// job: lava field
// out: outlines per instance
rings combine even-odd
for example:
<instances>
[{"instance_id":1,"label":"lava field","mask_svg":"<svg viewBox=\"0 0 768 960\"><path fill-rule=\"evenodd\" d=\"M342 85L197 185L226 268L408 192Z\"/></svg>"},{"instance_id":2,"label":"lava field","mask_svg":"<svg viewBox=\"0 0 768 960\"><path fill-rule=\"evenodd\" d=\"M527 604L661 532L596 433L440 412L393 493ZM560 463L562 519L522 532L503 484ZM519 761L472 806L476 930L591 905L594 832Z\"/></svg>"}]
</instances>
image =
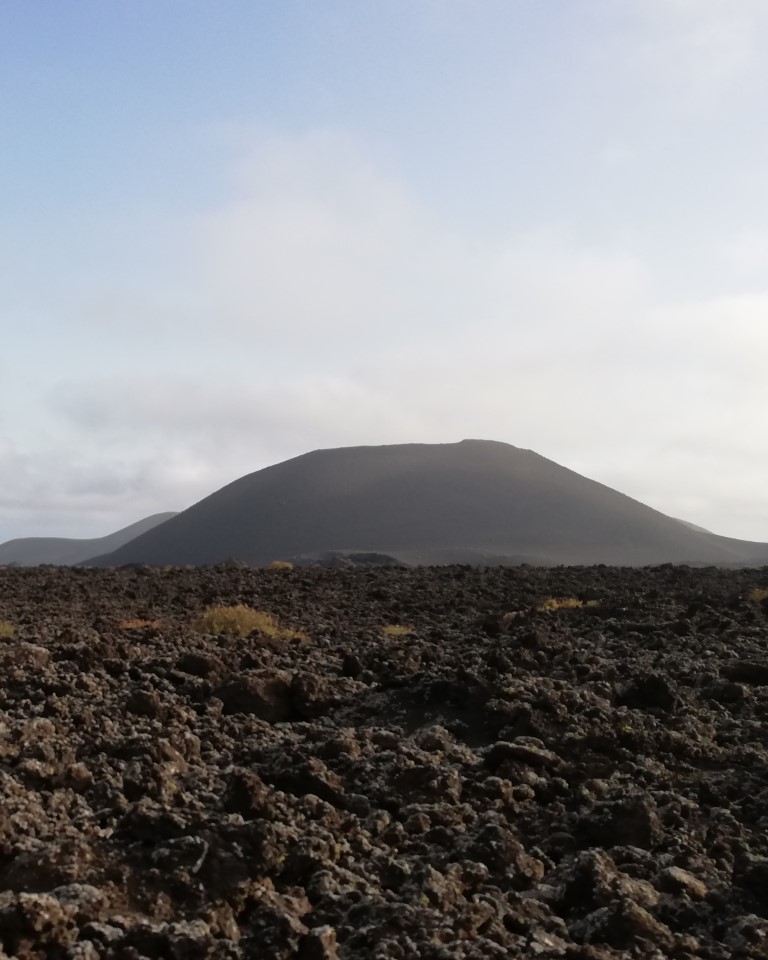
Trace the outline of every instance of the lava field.
<instances>
[{"instance_id":1,"label":"lava field","mask_svg":"<svg viewBox=\"0 0 768 960\"><path fill-rule=\"evenodd\" d=\"M126 569L0 568L0 956L81 960L236 960L491 960L495 958L747 958L768 956L768 600L768 571L686 567L254 569L233 564L207 568ZM199 621L206 607L242 605L270 614L285 632L254 631L245 636L206 632Z\"/></svg>"}]
</instances>

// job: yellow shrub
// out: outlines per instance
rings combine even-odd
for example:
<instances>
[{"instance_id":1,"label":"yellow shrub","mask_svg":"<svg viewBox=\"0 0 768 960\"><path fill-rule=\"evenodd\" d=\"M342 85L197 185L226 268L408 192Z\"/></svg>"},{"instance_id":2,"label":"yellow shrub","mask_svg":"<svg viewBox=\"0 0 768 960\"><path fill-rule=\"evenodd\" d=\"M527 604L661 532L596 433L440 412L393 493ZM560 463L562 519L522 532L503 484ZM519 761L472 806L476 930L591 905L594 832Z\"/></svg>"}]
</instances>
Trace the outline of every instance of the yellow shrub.
<instances>
[{"instance_id":1,"label":"yellow shrub","mask_svg":"<svg viewBox=\"0 0 768 960\"><path fill-rule=\"evenodd\" d=\"M117 625L119 629L128 630L132 630L146 628L158 628L161 626L160 621L155 620L135 619L120 620Z\"/></svg>"},{"instance_id":2,"label":"yellow shrub","mask_svg":"<svg viewBox=\"0 0 768 960\"><path fill-rule=\"evenodd\" d=\"M414 633L414 628L409 626L399 625L386 625L381 628L384 635L391 637L409 635Z\"/></svg>"},{"instance_id":3,"label":"yellow shrub","mask_svg":"<svg viewBox=\"0 0 768 960\"><path fill-rule=\"evenodd\" d=\"M276 560L267 565L266 569L271 570L290 570L294 569L294 564L288 561Z\"/></svg>"},{"instance_id":4,"label":"yellow shrub","mask_svg":"<svg viewBox=\"0 0 768 960\"><path fill-rule=\"evenodd\" d=\"M753 602L758 603L768 599L768 588L755 588L749 595L749 600Z\"/></svg>"},{"instance_id":5,"label":"yellow shrub","mask_svg":"<svg viewBox=\"0 0 768 960\"><path fill-rule=\"evenodd\" d=\"M586 602L573 597L566 598L549 598L537 607L538 612L549 612L564 609L571 609L585 607L593 607L597 605L599 601L591 600Z\"/></svg>"},{"instance_id":6,"label":"yellow shrub","mask_svg":"<svg viewBox=\"0 0 768 960\"><path fill-rule=\"evenodd\" d=\"M12 638L15 632L14 627L10 622L4 620L0 620L0 638Z\"/></svg>"},{"instance_id":7,"label":"yellow shrub","mask_svg":"<svg viewBox=\"0 0 768 960\"><path fill-rule=\"evenodd\" d=\"M196 628L201 632L213 634L229 634L237 636L247 636L255 630L274 640L295 639L304 639L305 635L300 632L281 627L270 613L253 609L241 604L236 606L214 605L205 609L196 622Z\"/></svg>"}]
</instances>

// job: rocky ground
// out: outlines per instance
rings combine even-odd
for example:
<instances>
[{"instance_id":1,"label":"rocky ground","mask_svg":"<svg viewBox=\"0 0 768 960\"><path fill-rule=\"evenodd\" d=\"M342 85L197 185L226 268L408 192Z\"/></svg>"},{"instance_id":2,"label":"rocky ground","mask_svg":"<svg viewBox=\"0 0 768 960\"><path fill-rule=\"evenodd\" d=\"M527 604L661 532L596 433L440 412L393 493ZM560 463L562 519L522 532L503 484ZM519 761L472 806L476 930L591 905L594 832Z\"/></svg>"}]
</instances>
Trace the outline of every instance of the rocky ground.
<instances>
[{"instance_id":1,"label":"rocky ground","mask_svg":"<svg viewBox=\"0 0 768 960\"><path fill-rule=\"evenodd\" d=\"M25 958L387 960L475 958L746 958L768 956L768 608L749 593L768 584L768 571L661 568L257 570L227 566L208 569L126 570L0 569L0 617L15 627L0 644L0 955ZM303 635L291 637L205 635L194 624L202 609L213 603L252 605ZM564 598L583 600L582 607L545 602Z\"/></svg>"}]
</instances>

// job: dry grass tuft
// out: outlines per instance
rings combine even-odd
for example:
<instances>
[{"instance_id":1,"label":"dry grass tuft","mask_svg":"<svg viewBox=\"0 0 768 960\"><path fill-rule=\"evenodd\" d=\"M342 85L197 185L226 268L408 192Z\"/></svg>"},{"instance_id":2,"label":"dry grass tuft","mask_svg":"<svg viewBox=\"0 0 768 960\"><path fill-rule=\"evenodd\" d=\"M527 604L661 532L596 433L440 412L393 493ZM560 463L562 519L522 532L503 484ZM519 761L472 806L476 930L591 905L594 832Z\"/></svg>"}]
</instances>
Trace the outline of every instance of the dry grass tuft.
<instances>
[{"instance_id":1,"label":"dry grass tuft","mask_svg":"<svg viewBox=\"0 0 768 960\"><path fill-rule=\"evenodd\" d=\"M118 622L117 627L124 630L134 630L148 628L153 628L157 629L161 626L161 622L157 620L135 619L126 619Z\"/></svg>"},{"instance_id":2,"label":"dry grass tuft","mask_svg":"<svg viewBox=\"0 0 768 960\"><path fill-rule=\"evenodd\" d=\"M268 570L286 570L286 571L294 569L294 564L289 561L275 560L268 564L266 568Z\"/></svg>"},{"instance_id":3,"label":"dry grass tuft","mask_svg":"<svg viewBox=\"0 0 768 960\"><path fill-rule=\"evenodd\" d=\"M753 602L758 603L768 600L768 588L756 588L748 594L748 599Z\"/></svg>"},{"instance_id":4,"label":"dry grass tuft","mask_svg":"<svg viewBox=\"0 0 768 960\"><path fill-rule=\"evenodd\" d=\"M13 625L8 621L0 620L0 638L8 639L13 638L15 633L15 629Z\"/></svg>"},{"instance_id":5,"label":"dry grass tuft","mask_svg":"<svg viewBox=\"0 0 768 960\"><path fill-rule=\"evenodd\" d=\"M410 626L400 625L386 625L381 627L382 633L386 636L391 637L404 636L414 634L414 628Z\"/></svg>"},{"instance_id":6,"label":"dry grass tuft","mask_svg":"<svg viewBox=\"0 0 768 960\"><path fill-rule=\"evenodd\" d=\"M592 600L586 602L574 597L568 597L566 598L550 598L546 600L536 608L538 612L550 612L565 609L575 609L585 607L593 607L598 605L598 601Z\"/></svg>"},{"instance_id":7,"label":"dry grass tuft","mask_svg":"<svg viewBox=\"0 0 768 960\"><path fill-rule=\"evenodd\" d=\"M281 627L270 613L254 609L242 604L232 606L216 605L206 608L196 622L195 627L201 632L211 634L227 634L244 637L256 631L273 640L306 639L305 633Z\"/></svg>"}]
</instances>

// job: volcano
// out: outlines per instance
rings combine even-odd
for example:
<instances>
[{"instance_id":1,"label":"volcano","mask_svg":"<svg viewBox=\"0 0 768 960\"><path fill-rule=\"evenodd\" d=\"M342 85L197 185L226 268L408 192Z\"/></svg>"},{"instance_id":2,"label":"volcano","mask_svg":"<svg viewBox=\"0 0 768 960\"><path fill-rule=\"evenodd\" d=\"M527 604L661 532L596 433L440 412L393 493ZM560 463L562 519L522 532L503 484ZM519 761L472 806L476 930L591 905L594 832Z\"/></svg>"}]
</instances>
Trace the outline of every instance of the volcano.
<instances>
[{"instance_id":1,"label":"volcano","mask_svg":"<svg viewBox=\"0 0 768 960\"><path fill-rule=\"evenodd\" d=\"M234 559L258 565L281 559L311 560L327 552L384 554L410 564L593 564L644 565L668 562L697 564L750 565L768 562L768 545L725 538L694 528L535 453L505 443L483 440L464 440L458 443L363 446L314 451L241 477L186 510L110 552L96 556L88 562L96 566L118 566L130 563L200 565Z\"/></svg>"}]
</instances>

